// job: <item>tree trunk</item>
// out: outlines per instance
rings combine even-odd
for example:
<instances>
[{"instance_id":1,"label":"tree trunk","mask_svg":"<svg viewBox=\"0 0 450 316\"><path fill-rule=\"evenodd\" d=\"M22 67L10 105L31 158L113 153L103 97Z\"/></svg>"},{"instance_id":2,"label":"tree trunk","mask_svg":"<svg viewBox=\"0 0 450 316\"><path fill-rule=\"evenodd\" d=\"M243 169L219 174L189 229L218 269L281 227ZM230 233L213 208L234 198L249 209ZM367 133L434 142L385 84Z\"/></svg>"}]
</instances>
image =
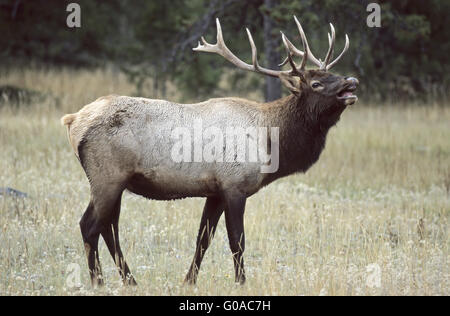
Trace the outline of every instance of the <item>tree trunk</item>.
<instances>
[{"instance_id":1,"label":"tree trunk","mask_svg":"<svg viewBox=\"0 0 450 316\"><path fill-rule=\"evenodd\" d=\"M268 68L276 70L280 67L277 65L281 62L280 55L277 50L278 44L277 40L279 39L273 30L274 26L274 22L268 13L276 6L276 0L264 0L265 9L269 11L269 12L264 13L263 25L264 33L264 46L266 63ZM265 98L266 102L272 101L281 98L281 84L279 78L266 77L265 90Z\"/></svg>"}]
</instances>

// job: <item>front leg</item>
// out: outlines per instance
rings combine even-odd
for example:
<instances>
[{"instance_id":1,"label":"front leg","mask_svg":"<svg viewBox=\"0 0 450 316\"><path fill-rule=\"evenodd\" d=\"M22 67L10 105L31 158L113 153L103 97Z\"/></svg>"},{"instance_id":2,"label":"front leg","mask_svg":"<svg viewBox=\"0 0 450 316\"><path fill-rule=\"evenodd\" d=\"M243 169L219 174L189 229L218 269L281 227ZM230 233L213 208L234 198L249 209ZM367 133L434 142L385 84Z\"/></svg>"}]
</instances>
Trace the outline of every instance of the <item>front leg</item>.
<instances>
[{"instance_id":1,"label":"front leg","mask_svg":"<svg viewBox=\"0 0 450 316\"><path fill-rule=\"evenodd\" d=\"M247 197L239 193L225 193L224 197L226 204L225 214L226 226L227 229L230 247L233 257L233 261L235 269L235 281L241 284L245 283L245 275L243 253L245 250L244 216L246 198Z\"/></svg>"},{"instance_id":2,"label":"front leg","mask_svg":"<svg viewBox=\"0 0 450 316\"><path fill-rule=\"evenodd\" d=\"M201 221L196 244L196 250L193 261L190 268L188 273L185 279L185 283L191 284L195 284L197 279L198 272L205 253L208 248L216 230L217 224L223 211L225 207L221 199L216 197L208 197L205 204Z\"/></svg>"}]
</instances>

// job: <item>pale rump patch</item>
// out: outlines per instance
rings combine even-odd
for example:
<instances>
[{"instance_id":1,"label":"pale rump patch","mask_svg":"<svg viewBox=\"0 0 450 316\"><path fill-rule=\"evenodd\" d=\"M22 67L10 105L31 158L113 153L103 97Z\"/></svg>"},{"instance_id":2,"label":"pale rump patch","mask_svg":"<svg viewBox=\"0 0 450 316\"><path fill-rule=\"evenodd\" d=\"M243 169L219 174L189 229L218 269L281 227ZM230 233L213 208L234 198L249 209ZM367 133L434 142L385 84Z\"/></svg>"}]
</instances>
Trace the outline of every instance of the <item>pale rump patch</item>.
<instances>
[{"instance_id":1,"label":"pale rump patch","mask_svg":"<svg viewBox=\"0 0 450 316\"><path fill-rule=\"evenodd\" d=\"M61 119L61 123L68 126L68 133L69 141L77 157L79 157L78 148L79 143L80 143L89 127L93 125L97 120L101 120L102 116L108 113L108 107L113 99L118 96L112 95L108 95L110 96L100 97L95 101L83 107L79 112L71 114L64 115Z\"/></svg>"}]
</instances>

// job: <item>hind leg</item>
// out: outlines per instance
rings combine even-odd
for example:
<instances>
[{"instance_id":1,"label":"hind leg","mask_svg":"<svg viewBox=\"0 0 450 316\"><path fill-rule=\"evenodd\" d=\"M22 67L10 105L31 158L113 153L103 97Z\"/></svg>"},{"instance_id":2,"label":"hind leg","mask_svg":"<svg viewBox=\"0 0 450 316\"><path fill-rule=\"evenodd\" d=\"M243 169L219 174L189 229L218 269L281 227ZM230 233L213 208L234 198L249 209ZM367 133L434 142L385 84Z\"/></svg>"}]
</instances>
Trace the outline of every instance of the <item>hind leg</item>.
<instances>
[{"instance_id":1,"label":"hind leg","mask_svg":"<svg viewBox=\"0 0 450 316\"><path fill-rule=\"evenodd\" d=\"M103 278L98 253L98 244L99 236L101 229L101 225L95 215L95 211L93 202L91 200L80 222L80 227L86 253L91 281L93 287L95 287L103 285Z\"/></svg>"},{"instance_id":2,"label":"hind leg","mask_svg":"<svg viewBox=\"0 0 450 316\"><path fill-rule=\"evenodd\" d=\"M121 192L115 203L111 212L112 216L110 219L109 224L102 230L101 234L116 265L120 274L125 285L137 285L136 281L132 275L123 255L120 245L119 236L118 226L120 213L121 197Z\"/></svg>"},{"instance_id":3,"label":"hind leg","mask_svg":"<svg viewBox=\"0 0 450 316\"><path fill-rule=\"evenodd\" d=\"M101 233L104 237L107 245L114 258L117 256L122 259L117 262L124 262L119 245L114 246L114 239L113 228L118 226L118 217L120 209L120 201L123 190L120 186L109 183L104 183L101 185L95 185L91 183L91 200L87 209L80 222L80 226L86 252L91 280L93 286L103 285L103 279L98 252L98 240Z\"/></svg>"}]
</instances>

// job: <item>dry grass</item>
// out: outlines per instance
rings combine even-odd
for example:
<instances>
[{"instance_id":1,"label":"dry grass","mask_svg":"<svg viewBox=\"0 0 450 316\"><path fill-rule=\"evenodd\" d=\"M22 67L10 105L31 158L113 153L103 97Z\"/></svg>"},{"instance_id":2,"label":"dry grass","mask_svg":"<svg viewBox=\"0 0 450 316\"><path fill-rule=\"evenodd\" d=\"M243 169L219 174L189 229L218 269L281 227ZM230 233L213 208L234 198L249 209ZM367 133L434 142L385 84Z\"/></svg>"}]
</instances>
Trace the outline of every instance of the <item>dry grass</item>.
<instances>
[{"instance_id":1,"label":"dry grass","mask_svg":"<svg viewBox=\"0 0 450 316\"><path fill-rule=\"evenodd\" d=\"M215 239L205 258L197 287L186 287L181 284L194 253L194 244L201 214L203 199L192 199L170 202L151 201L125 193L120 226L124 253L139 284L137 288L123 287L104 243L100 243L100 252L107 284L102 290L92 290L89 285L86 262L78 222L89 200L88 182L66 139L66 131L58 122L63 112L71 112L101 95L112 93L129 94L135 90L120 73L94 71L15 71L1 80L0 84L13 84L51 93L61 98L61 108L57 109L47 103L14 110L7 108L0 109L0 187L9 186L29 193L31 198L23 200L0 198L0 295L73 295L96 294L205 295L449 295L448 240L448 223L450 208L450 107L429 106L425 107L370 106L362 102L346 111L337 127L331 131L326 148L320 160L307 174L292 176L274 183L249 199L246 212L247 249L245 253L248 281L243 287L234 284L232 261L223 220L219 224ZM81 288L67 287L68 267L72 262L81 266ZM371 286L370 264L377 264L381 269L380 287Z\"/></svg>"}]
</instances>

